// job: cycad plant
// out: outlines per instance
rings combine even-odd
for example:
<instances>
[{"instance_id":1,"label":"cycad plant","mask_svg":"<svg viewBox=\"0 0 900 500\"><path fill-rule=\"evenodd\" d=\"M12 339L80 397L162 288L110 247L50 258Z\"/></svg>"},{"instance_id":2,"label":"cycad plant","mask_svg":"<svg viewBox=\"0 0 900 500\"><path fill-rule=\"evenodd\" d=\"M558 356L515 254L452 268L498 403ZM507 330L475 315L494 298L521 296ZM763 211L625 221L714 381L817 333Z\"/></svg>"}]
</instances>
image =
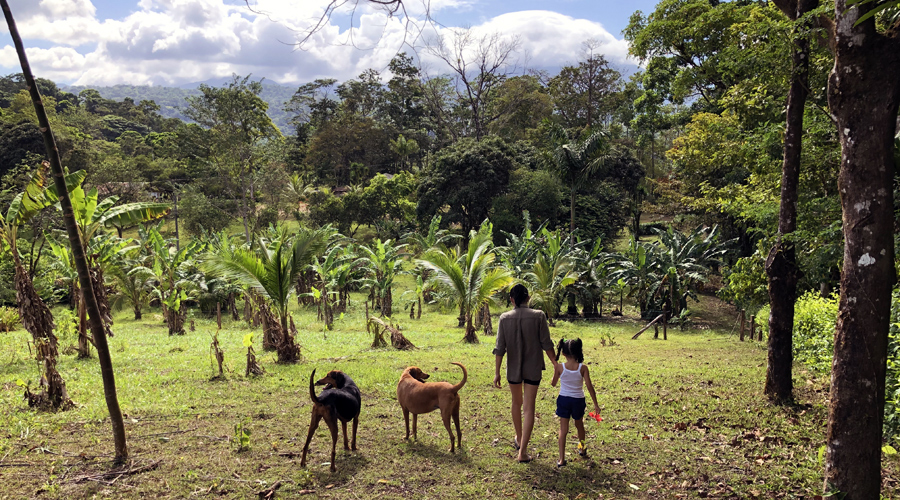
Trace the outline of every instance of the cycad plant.
<instances>
[{"instance_id":1,"label":"cycad plant","mask_svg":"<svg viewBox=\"0 0 900 500\"><path fill-rule=\"evenodd\" d=\"M259 238L253 248L230 246L221 246L208 253L204 266L211 272L251 288L270 303L277 313L280 321L280 337L276 345L279 362L284 363L296 362L299 358L299 349L289 327L289 317L288 306L294 283L300 273L308 267L325 248L327 233L323 230L313 230L302 228L293 237L282 227L277 229L277 238Z\"/></svg>"},{"instance_id":2,"label":"cycad plant","mask_svg":"<svg viewBox=\"0 0 900 500\"><path fill-rule=\"evenodd\" d=\"M446 291L451 299L458 306L460 313L460 326L466 325L464 341L470 343L478 343L472 316L484 306L493 302L495 293L507 287L513 280L508 271L500 266L494 266L495 255L492 251L492 225L486 221L477 232L471 230L466 253L460 254L454 250L435 248L427 252L417 262L431 270L434 274L431 280Z\"/></svg>"}]
</instances>

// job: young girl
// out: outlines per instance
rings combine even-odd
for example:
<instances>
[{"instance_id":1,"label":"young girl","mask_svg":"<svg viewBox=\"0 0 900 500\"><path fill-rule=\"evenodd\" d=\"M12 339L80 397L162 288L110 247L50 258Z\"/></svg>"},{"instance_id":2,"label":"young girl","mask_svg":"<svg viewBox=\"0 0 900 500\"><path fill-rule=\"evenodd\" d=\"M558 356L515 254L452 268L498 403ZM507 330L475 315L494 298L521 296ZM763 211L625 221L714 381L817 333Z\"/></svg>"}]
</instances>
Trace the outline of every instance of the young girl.
<instances>
[{"instance_id":1,"label":"young girl","mask_svg":"<svg viewBox=\"0 0 900 500\"><path fill-rule=\"evenodd\" d=\"M595 414L600 412L595 391L591 382L588 367L583 362L582 341L578 339L570 340L561 339L558 345L557 360L561 352L565 357L565 363L557 363L551 385L555 387L557 381L561 381L556 413L560 420L560 428L558 440L559 450L558 468L566 465L565 454L566 439L569 428L569 419L572 418L578 433L579 443L578 454L586 458L585 439L585 431L583 419L586 408L586 400L582 385L586 385L593 401Z\"/></svg>"}]
</instances>

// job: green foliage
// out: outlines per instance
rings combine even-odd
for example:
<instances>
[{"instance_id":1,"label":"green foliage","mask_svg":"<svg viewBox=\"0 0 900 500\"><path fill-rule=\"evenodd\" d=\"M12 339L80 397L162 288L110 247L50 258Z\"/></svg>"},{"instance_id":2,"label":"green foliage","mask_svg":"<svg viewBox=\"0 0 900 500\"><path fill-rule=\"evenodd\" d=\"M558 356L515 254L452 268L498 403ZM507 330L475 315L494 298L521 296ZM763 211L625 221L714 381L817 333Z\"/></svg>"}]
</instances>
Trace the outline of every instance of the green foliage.
<instances>
[{"instance_id":1,"label":"green foliage","mask_svg":"<svg viewBox=\"0 0 900 500\"><path fill-rule=\"evenodd\" d=\"M510 173L510 183L507 192L494 199L491 210L491 218L498 233L520 233L524 228L521 214L526 209L537 224L547 223L550 227L555 227L560 219L561 207L564 201L563 185L558 177L547 171L519 168Z\"/></svg>"},{"instance_id":2,"label":"green foliage","mask_svg":"<svg viewBox=\"0 0 900 500\"><path fill-rule=\"evenodd\" d=\"M424 171L418 189L418 202L416 214L420 224L424 225L436 214L441 213L444 224L458 224L464 233L477 229L480 223L487 218L494 198L506 190L511 172L514 168L514 153L506 143L497 137L491 137L478 141L467 137L440 152L429 167ZM447 212L441 211L446 206Z\"/></svg>"},{"instance_id":3,"label":"green foliage","mask_svg":"<svg viewBox=\"0 0 900 500\"><path fill-rule=\"evenodd\" d=\"M900 290L895 289L892 298L890 326L888 344L885 392L885 402L884 427L885 439L896 444L900 444L900 409Z\"/></svg>"},{"instance_id":4,"label":"green foliage","mask_svg":"<svg viewBox=\"0 0 900 500\"><path fill-rule=\"evenodd\" d=\"M768 303L768 285L764 267L767 251L768 241L764 239L760 241L757 249L752 256L739 258L733 265L725 269L724 276L724 287L717 293L722 299L734 304L740 308L748 310L750 314L755 314L764 305Z\"/></svg>"},{"instance_id":5,"label":"green foliage","mask_svg":"<svg viewBox=\"0 0 900 500\"><path fill-rule=\"evenodd\" d=\"M210 199L202 191L190 185L182 191L182 195L179 201L179 213L180 221L188 232L196 236L202 234L204 230L211 232L218 232L228 227L233 219L232 215L220 205L221 200Z\"/></svg>"},{"instance_id":6,"label":"green foliage","mask_svg":"<svg viewBox=\"0 0 900 500\"><path fill-rule=\"evenodd\" d=\"M795 360L808 365L817 370L826 372L831 369L833 351L834 333L838 309L838 297L834 295L825 299L815 292L810 291L802 295L795 304L794 333L793 347Z\"/></svg>"},{"instance_id":7,"label":"green foliage","mask_svg":"<svg viewBox=\"0 0 900 500\"><path fill-rule=\"evenodd\" d=\"M0 306L0 331L7 332L17 329L20 324L20 319L18 310L12 307Z\"/></svg>"},{"instance_id":8,"label":"green foliage","mask_svg":"<svg viewBox=\"0 0 900 500\"><path fill-rule=\"evenodd\" d=\"M231 443L237 453L238 452L249 451L251 447L251 430L249 426L251 422L250 417L241 419L238 423L234 425L234 431Z\"/></svg>"}]
</instances>

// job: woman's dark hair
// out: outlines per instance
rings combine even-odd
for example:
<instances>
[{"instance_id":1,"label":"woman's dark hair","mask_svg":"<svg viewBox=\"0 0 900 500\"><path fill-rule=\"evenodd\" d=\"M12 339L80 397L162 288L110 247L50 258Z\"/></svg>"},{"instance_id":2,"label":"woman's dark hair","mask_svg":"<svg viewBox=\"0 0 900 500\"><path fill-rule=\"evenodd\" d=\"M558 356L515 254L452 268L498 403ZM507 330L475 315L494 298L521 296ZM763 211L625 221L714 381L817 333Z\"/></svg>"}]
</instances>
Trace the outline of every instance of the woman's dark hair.
<instances>
[{"instance_id":1,"label":"woman's dark hair","mask_svg":"<svg viewBox=\"0 0 900 500\"><path fill-rule=\"evenodd\" d=\"M578 363L583 363L584 359L582 347L582 342L580 338L568 340L562 339L558 342L556 357L558 361L561 354L575 358Z\"/></svg>"},{"instance_id":2,"label":"woman's dark hair","mask_svg":"<svg viewBox=\"0 0 900 500\"><path fill-rule=\"evenodd\" d=\"M510 291L510 296L514 303L516 307L519 307L526 304L529 298L529 293L527 289L524 285L520 284L515 284Z\"/></svg>"}]
</instances>

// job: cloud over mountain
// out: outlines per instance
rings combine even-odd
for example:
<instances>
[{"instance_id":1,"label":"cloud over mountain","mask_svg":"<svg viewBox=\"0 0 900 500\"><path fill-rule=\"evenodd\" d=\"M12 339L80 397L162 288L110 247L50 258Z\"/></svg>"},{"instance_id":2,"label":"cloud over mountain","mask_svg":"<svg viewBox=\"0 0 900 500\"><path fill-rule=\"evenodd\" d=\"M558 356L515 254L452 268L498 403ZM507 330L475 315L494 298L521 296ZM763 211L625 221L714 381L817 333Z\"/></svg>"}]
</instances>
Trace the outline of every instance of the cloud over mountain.
<instances>
[{"instance_id":1,"label":"cloud over mountain","mask_svg":"<svg viewBox=\"0 0 900 500\"><path fill-rule=\"evenodd\" d=\"M11 0L11 7L27 47L29 58L37 75L58 81L80 85L148 84L173 85L236 74L251 74L286 84L297 84L323 77L350 79L370 67L381 71L398 51L414 49L448 28L427 23L421 4L408 2L407 17L392 15L371 4L361 3L357 10L338 9L300 48L296 45L323 16L327 0L254 0L250 9L243 0L140 0L131 13L120 19L101 19L91 0ZM603 42L600 49L612 63L626 64L627 46L595 22L548 11L535 10L504 13L471 28L480 32L498 32L521 37L523 53L531 66L547 68L578 61L581 43L590 38ZM432 0L430 14L439 19L441 12L465 10L471 4L464 0ZM10 41L0 49L0 64L9 72L18 72L18 63ZM434 72L446 71L421 51L417 51Z\"/></svg>"}]
</instances>

